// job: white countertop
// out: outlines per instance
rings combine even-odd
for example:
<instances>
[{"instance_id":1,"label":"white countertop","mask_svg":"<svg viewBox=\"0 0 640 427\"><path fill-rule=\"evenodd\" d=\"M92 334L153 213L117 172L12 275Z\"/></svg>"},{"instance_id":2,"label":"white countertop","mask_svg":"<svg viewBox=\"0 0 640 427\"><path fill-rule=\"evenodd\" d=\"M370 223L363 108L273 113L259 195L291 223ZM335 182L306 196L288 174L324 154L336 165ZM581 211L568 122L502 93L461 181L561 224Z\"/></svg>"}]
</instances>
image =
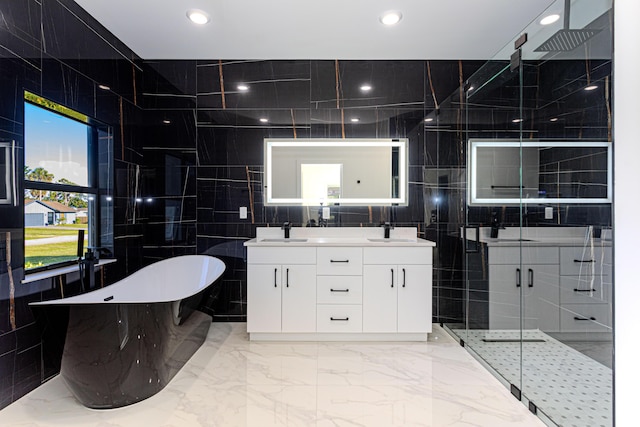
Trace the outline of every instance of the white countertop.
<instances>
[{"instance_id":1,"label":"white countertop","mask_svg":"<svg viewBox=\"0 0 640 427\"><path fill-rule=\"evenodd\" d=\"M290 239L284 239L284 231L277 227L258 227L257 232L257 237L244 243L246 247L259 246L275 246L279 247L288 246L321 246L386 247L435 247L435 242L417 237L417 227L399 227L390 230L390 239L384 239L384 229L380 227L292 227L290 231Z\"/></svg>"},{"instance_id":2,"label":"white countertop","mask_svg":"<svg viewBox=\"0 0 640 427\"><path fill-rule=\"evenodd\" d=\"M521 232L520 227L509 227L499 230L498 238L490 238L491 227L480 227L479 241L489 246L513 247L526 246L581 246L593 244L595 246L611 246L611 239L594 238L592 230L588 227L523 227ZM476 241L476 233L475 229L467 228L467 240ZM611 235L603 230L604 235Z\"/></svg>"}]
</instances>

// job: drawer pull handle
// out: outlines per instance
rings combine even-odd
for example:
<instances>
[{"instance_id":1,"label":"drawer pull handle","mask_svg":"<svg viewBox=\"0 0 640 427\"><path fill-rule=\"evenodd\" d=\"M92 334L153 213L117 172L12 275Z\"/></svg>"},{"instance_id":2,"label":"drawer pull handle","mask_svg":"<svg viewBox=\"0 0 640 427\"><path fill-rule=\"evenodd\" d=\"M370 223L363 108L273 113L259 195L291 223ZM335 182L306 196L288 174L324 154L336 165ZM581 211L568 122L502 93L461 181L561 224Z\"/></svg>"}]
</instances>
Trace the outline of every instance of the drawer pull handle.
<instances>
[{"instance_id":1,"label":"drawer pull handle","mask_svg":"<svg viewBox=\"0 0 640 427\"><path fill-rule=\"evenodd\" d=\"M335 289L331 288L330 291L333 292L349 292L349 289Z\"/></svg>"},{"instance_id":2,"label":"drawer pull handle","mask_svg":"<svg viewBox=\"0 0 640 427\"><path fill-rule=\"evenodd\" d=\"M518 267L516 270L516 287L520 287L521 285L521 271Z\"/></svg>"},{"instance_id":3,"label":"drawer pull handle","mask_svg":"<svg viewBox=\"0 0 640 427\"><path fill-rule=\"evenodd\" d=\"M402 271L403 273L403 282L402 286L403 288L406 287L406 271L403 267Z\"/></svg>"},{"instance_id":4,"label":"drawer pull handle","mask_svg":"<svg viewBox=\"0 0 640 427\"><path fill-rule=\"evenodd\" d=\"M391 273L391 288L395 287L394 286L394 269L390 269Z\"/></svg>"},{"instance_id":5,"label":"drawer pull handle","mask_svg":"<svg viewBox=\"0 0 640 427\"><path fill-rule=\"evenodd\" d=\"M274 287L277 287L277 270L279 269L275 268L274 271Z\"/></svg>"},{"instance_id":6,"label":"drawer pull handle","mask_svg":"<svg viewBox=\"0 0 640 427\"><path fill-rule=\"evenodd\" d=\"M596 292L596 289L580 289L574 288L574 292Z\"/></svg>"},{"instance_id":7,"label":"drawer pull handle","mask_svg":"<svg viewBox=\"0 0 640 427\"><path fill-rule=\"evenodd\" d=\"M533 287L534 279L534 273L532 269L530 269L528 270L529 274L529 280L528 287L531 288Z\"/></svg>"},{"instance_id":8,"label":"drawer pull handle","mask_svg":"<svg viewBox=\"0 0 640 427\"><path fill-rule=\"evenodd\" d=\"M597 261L593 260L584 260L574 259L574 263L594 263Z\"/></svg>"},{"instance_id":9,"label":"drawer pull handle","mask_svg":"<svg viewBox=\"0 0 640 427\"><path fill-rule=\"evenodd\" d=\"M330 320L333 321L348 321L349 319L349 317L343 318L338 318L330 317Z\"/></svg>"},{"instance_id":10,"label":"drawer pull handle","mask_svg":"<svg viewBox=\"0 0 640 427\"><path fill-rule=\"evenodd\" d=\"M574 320L579 321L594 321L597 319L594 317L585 318L574 316Z\"/></svg>"},{"instance_id":11,"label":"drawer pull handle","mask_svg":"<svg viewBox=\"0 0 640 427\"><path fill-rule=\"evenodd\" d=\"M289 268L287 268L286 271L286 286L288 289L289 285Z\"/></svg>"},{"instance_id":12,"label":"drawer pull handle","mask_svg":"<svg viewBox=\"0 0 640 427\"><path fill-rule=\"evenodd\" d=\"M349 262L348 258L347 260L335 260L331 259L330 262L333 263L347 263Z\"/></svg>"}]
</instances>

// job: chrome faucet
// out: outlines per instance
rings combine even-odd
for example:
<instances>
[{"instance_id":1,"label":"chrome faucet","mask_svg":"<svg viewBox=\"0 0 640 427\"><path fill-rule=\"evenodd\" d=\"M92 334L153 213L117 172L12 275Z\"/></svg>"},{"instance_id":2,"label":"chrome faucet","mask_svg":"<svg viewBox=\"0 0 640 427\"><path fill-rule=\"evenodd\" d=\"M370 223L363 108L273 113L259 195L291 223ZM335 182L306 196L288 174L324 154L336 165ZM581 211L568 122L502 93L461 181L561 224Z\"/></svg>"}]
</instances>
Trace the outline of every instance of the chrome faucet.
<instances>
[{"instance_id":1,"label":"chrome faucet","mask_svg":"<svg viewBox=\"0 0 640 427\"><path fill-rule=\"evenodd\" d=\"M290 238L290 235L291 223L287 221L288 222L284 222L281 228L283 231L284 229L284 238L286 239Z\"/></svg>"}]
</instances>

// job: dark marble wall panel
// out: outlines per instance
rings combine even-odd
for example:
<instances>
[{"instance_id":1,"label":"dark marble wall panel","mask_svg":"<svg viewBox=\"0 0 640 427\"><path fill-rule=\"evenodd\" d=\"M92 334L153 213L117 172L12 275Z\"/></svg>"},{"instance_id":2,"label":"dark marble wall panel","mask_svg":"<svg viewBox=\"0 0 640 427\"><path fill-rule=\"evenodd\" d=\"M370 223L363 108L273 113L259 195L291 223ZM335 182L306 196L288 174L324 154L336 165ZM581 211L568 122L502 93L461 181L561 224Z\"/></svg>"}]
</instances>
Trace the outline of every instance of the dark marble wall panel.
<instances>
[{"instance_id":1,"label":"dark marble wall panel","mask_svg":"<svg viewBox=\"0 0 640 427\"><path fill-rule=\"evenodd\" d=\"M192 110L196 107L197 91L197 70L195 61L177 60L173 61L169 60L161 61L145 61L143 65L145 72L145 76L143 86L144 107L148 109L162 108L177 109L183 108Z\"/></svg>"},{"instance_id":2,"label":"dark marble wall panel","mask_svg":"<svg viewBox=\"0 0 640 427\"><path fill-rule=\"evenodd\" d=\"M139 212L129 180L143 159L144 118L137 103L141 96L143 72L135 55L71 0L0 1L2 20L0 27L0 141L16 142L17 169L21 172L23 163L24 89L40 95L93 117L110 128L114 149L109 152L114 158L130 162L116 167L117 187L112 193L114 206L114 254L120 261L102 275L106 285L140 268L144 262L142 252L144 228L134 216ZM29 302L61 297L60 286L64 286L66 295L81 292L77 279L47 280L23 285L23 224L22 181L17 176L18 206L4 205L0 207L0 227L2 238L0 251L0 409L25 394L58 372L62 348L60 340L51 340L50 322L41 322L29 306ZM13 286L9 279L5 234L11 232L11 265L13 272ZM9 299L11 285L15 291L15 298ZM99 89L100 84L110 88Z\"/></svg>"},{"instance_id":3,"label":"dark marble wall panel","mask_svg":"<svg viewBox=\"0 0 640 427\"><path fill-rule=\"evenodd\" d=\"M134 53L111 35L89 15L70 0L42 0L43 52L49 56L65 63L79 72L93 79L98 83L107 85L132 102L137 103L137 79L136 74L142 74L140 67L136 64L137 60Z\"/></svg>"},{"instance_id":4,"label":"dark marble wall panel","mask_svg":"<svg viewBox=\"0 0 640 427\"><path fill-rule=\"evenodd\" d=\"M18 58L34 68L40 68L41 48L40 3L35 0L16 1L4 0L1 5L2 17L2 24L0 27L0 59L9 58Z\"/></svg>"}]
</instances>

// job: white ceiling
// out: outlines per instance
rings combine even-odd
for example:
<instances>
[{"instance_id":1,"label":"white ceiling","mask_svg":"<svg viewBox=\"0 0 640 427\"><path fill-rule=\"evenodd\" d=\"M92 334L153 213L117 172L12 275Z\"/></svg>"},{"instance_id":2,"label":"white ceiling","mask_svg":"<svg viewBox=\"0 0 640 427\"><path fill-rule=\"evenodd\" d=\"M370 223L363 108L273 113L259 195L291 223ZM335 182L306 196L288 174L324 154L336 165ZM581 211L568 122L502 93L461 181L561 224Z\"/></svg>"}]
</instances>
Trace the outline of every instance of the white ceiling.
<instances>
[{"instance_id":1,"label":"white ceiling","mask_svg":"<svg viewBox=\"0 0 640 427\"><path fill-rule=\"evenodd\" d=\"M268 0L74 0L143 59L433 59L489 59L518 36L520 32L556 0ZM211 15L211 22L204 26L195 26L186 17L186 11L193 8L205 10ZM395 27L384 27L378 19L381 12L392 9L402 11L403 20Z\"/></svg>"}]
</instances>

